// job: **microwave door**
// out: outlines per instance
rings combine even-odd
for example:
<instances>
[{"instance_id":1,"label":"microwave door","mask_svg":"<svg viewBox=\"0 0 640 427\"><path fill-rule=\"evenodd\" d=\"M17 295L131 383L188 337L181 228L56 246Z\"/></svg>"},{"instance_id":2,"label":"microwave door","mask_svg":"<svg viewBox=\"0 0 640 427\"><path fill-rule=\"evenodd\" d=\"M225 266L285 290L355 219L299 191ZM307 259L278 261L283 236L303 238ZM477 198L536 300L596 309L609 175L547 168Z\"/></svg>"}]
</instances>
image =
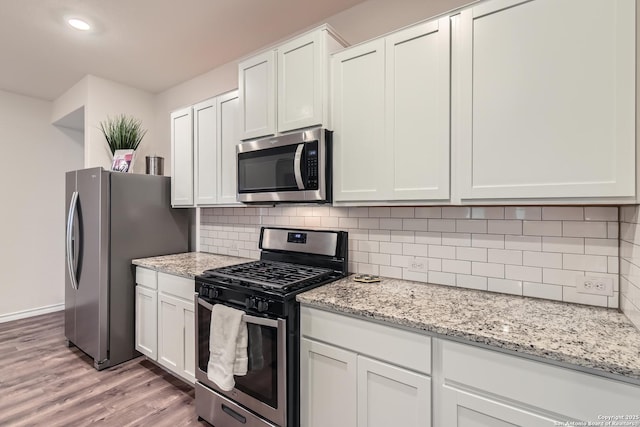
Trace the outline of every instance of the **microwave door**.
<instances>
[{"instance_id":1,"label":"microwave door","mask_svg":"<svg viewBox=\"0 0 640 427\"><path fill-rule=\"evenodd\" d=\"M296 150L294 160L294 171L296 183L299 190L305 190L304 182L302 176L302 160L304 149L304 143L299 144Z\"/></svg>"}]
</instances>

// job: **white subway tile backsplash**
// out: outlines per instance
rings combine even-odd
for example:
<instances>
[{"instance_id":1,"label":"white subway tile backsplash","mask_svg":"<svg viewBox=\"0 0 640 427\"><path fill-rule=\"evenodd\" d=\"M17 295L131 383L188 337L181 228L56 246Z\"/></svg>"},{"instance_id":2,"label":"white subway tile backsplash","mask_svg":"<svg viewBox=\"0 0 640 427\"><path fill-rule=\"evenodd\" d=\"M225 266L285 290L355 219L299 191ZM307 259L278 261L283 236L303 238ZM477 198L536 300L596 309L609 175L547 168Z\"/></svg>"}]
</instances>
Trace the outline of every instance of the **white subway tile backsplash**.
<instances>
[{"instance_id":1,"label":"white subway tile backsplash","mask_svg":"<svg viewBox=\"0 0 640 427\"><path fill-rule=\"evenodd\" d=\"M606 256L592 255L563 254L563 268L569 270L577 270L597 272L608 272L608 260Z\"/></svg>"},{"instance_id":2,"label":"white subway tile backsplash","mask_svg":"<svg viewBox=\"0 0 640 427\"><path fill-rule=\"evenodd\" d=\"M584 220L584 207L564 207L546 206L542 208L542 220L575 220L580 221Z\"/></svg>"},{"instance_id":3,"label":"white subway tile backsplash","mask_svg":"<svg viewBox=\"0 0 640 427\"><path fill-rule=\"evenodd\" d=\"M428 271L428 280L430 283L444 285L452 286L456 286L456 275L452 273L441 272L435 271Z\"/></svg>"},{"instance_id":4,"label":"white subway tile backsplash","mask_svg":"<svg viewBox=\"0 0 640 427\"><path fill-rule=\"evenodd\" d=\"M582 237L603 238L607 238L607 222L589 222L567 221L563 221L563 237Z\"/></svg>"},{"instance_id":5,"label":"white subway tile backsplash","mask_svg":"<svg viewBox=\"0 0 640 427\"><path fill-rule=\"evenodd\" d=\"M505 219L505 207L472 207L472 213L471 218L476 219Z\"/></svg>"},{"instance_id":6,"label":"white subway tile backsplash","mask_svg":"<svg viewBox=\"0 0 640 427\"><path fill-rule=\"evenodd\" d=\"M456 273L468 275L472 274L471 273L471 261L464 261L447 259L443 259L441 268L443 272Z\"/></svg>"},{"instance_id":7,"label":"white subway tile backsplash","mask_svg":"<svg viewBox=\"0 0 640 427\"><path fill-rule=\"evenodd\" d=\"M518 220L488 220L488 233L495 234L522 235L522 221Z\"/></svg>"},{"instance_id":8,"label":"white subway tile backsplash","mask_svg":"<svg viewBox=\"0 0 640 427\"><path fill-rule=\"evenodd\" d=\"M442 233L438 232L415 232L415 243L425 244L438 245L442 245Z\"/></svg>"},{"instance_id":9,"label":"white subway tile backsplash","mask_svg":"<svg viewBox=\"0 0 640 427\"><path fill-rule=\"evenodd\" d=\"M585 253L585 244L583 238L555 237L542 237L542 250L545 252L551 252L570 253L581 254Z\"/></svg>"},{"instance_id":10,"label":"white subway tile backsplash","mask_svg":"<svg viewBox=\"0 0 640 427\"><path fill-rule=\"evenodd\" d=\"M539 267L523 266L505 265L505 278L508 279L533 282L542 282L542 268Z\"/></svg>"},{"instance_id":11,"label":"white subway tile backsplash","mask_svg":"<svg viewBox=\"0 0 640 427\"><path fill-rule=\"evenodd\" d=\"M457 274L456 279L456 283L458 287L481 290L487 290L488 278L479 276L467 275Z\"/></svg>"},{"instance_id":12,"label":"white subway tile backsplash","mask_svg":"<svg viewBox=\"0 0 640 427\"><path fill-rule=\"evenodd\" d=\"M487 233L487 220L456 220L456 231L466 233Z\"/></svg>"},{"instance_id":13,"label":"white subway tile backsplash","mask_svg":"<svg viewBox=\"0 0 640 427\"><path fill-rule=\"evenodd\" d=\"M472 246L475 247L493 248L500 249L504 249L505 235L483 234L472 234Z\"/></svg>"},{"instance_id":14,"label":"white subway tile backsplash","mask_svg":"<svg viewBox=\"0 0 640 427\"><path fill-rule=\"evenodd\" d=\"M492 249L488 249L488 262L493 263L507 264L518 265L522 265L523 261L523 255L522 251L514 250Z\"/></svg>"},{"instance_id":15,"label":"white subway tile backsplash","mask_svg":"<svg viewBox=\"0 0 640 427\"><path fill-rule=\"evenodd\" d=\"M402 243L390 242L380 242L380 253L397 254L402 254L402 249L403 245Z\"/></svg>"},{"instance_id":16,"label":"white subway tile backsplash","mask_svg":"<svg viewBox=\"0 0 640 427\"><path fill-rule=\"evenodd\" d=\"M550 284L523 282L523 294L524 296L554 300L562 301L563 295L563 288L564 287Z\"/></svg>"},{"instance_id":17,"label":"white subway tile backsplash","mask_svg":"<svg viewBox=\"0 0 640 427\"><path fill-rule=\"evenodd\" d=\"M467 233L442 233L441 241L442 245L451 246L456 246L471 247L471 234Z\"/></svg>"},{"instance_id":18,"label":"white subway tile backsplash","mask_svg":"<svg viewBox=\"0 0 640 427\"><path fill-rule=\"evenodd\" d=\"M562 236L562 221L534 221L525 220L523 223L523 235L546 236Z\"/></svg>"},{"instance_id":19,"label":"white subway tile backsplash","mask_svg":"<svg viewBox=\"0 0 640 427\"><path fill-rule=\"evenodd\" d=\"M538 251L542 250L542 237L536 236L524 236L506 235L505 238L505 249L519 250L523 250Z\"/></svg>"},{"instance_id":20,"label":"white subway tile backsplash","mask_svg":"<svg viewBox=\"0 0 640 427\"><path fill-rule=\"evenodd\" d=\"M640 302L629 295L640 295L640 232L638 207L582 206L559 207L523 206L468 207L464 206L422 207L371 207L280 206L271 208L206 208L201 210L201 251L259 258L258 244L260 226L291 226L318 229L341 229L349 232L349 268L351 272L377 274L389 277L543 298L617 307L619 298L625 301L624 308L637 307L640 320ZM576 277L587 274L613 277L617 290L619 269L621 287L612 298L584 296L575 294ZM408 271L413 259L426 264L427 273ZM623 221L618 224L618 213Z\"/></svg>"},{"instance_id":21,"label":"white subway tile backsplash","mask_svg":"<svg viewBox=\"0 0 640 427\"><path fill-rule=\"evenodd\" d=\"M476 262L472 262L472 274L478 276L498 278L505 278L505 264L490 263Z\"/></svg>"},{"instance_id":22,"label":"white subway tile backsplash","mask_svg":"<svg viewBox=\"0 0 640 427\"><path fill-rule=\"evenodd\" d=\"M415 241L415 236L414 232L408 231L391 231L390 235L391 239L392 242L409 243L414 243Z\"/></svg>"},{"instance_id":23,"label":"white subway tile backsplash","mask_svg":"<svg viewBox=\"0 0 640 427\"><path fill-rule=\"evenodd\" d=\"M618 207L594 206L596 207L584 207L584 219L587 221L618 221Z\"/></svg>"},{"instance_id":24,"label":"white subway tile backsplash","mask_svg":"<svg viewBox=\"0 0 640 427\"><path fill-rule=\"evenodd\" d=\"M541 207L505 207L505 219L530 220L542 220Z\"/></svg>"},{"instance_id":25,"label":"white subway tile backsplash","mask_svg":"<svg viewBox=\"0 0 640 427\"><path fill-rule=\"evenodd\" d=\"M403 229L413 231L429 231L429 224L427 219L403 219ZM440 231L438 230L432 230L435 231Z\"/></svg>"},{"instance_id":26,"label":"white subway tile backsplash","mask_svg":"<svg viewBox=\"0 0 640 427\"><path fill-rule=\"evenodd\" d=\"M511 294L518 295L522 295L522 282L517 280L511 280L492 278L488 278L488 290L490 291Z\"/></svg>"},{"instance_id":27,"label":"white subway tile backsplash","mask_svg":"<svg viewBox=\"0 0 640 427\"><path fill-rule=\"evenodd\" d=\"M446 218L463 219L471 218L471 207L461 207L455 206L457 207L442 207L442 218Z\"/></svg>"},{"instance_id":28,"label":"white subway tile backsplash","mask_svg":"<svg viewBox=\"0 0 640 427\"><path fill-rule=\"evenodd\" d=\"M428 231L439 232L455 232L456 224L455 220L451 219L428 219Z\"/></svg>"},{"instance_id":29,"label":"white subway tile backsplash","mask_svg":"<svg viewBox=\"0 0 640 427\"><path fill-rule=\"evenodd\" d=\"M562 254L558 253L544 252L536 252L524 251L523 254L523 265L528 266L551 268L562 268L563 264L563 259Z\"/></svg>"},{"instance_id":30,"label":"white subway tile backsplash","mask_svg":"<svg viewBox=\"0 0 640 427\"><path fill-rule=\"evenodd\" d=\"M456 247L456 259L463 260L476 261L483 262L487 262L488 258L487 251L489 250L485 248L478 248Z\"/></svg>"},{"instance_id":31,"label":"white subway tile backsplash","mask_svg":"<svg viewBox=\"0 0 640 427\"><path fill-rule=\"evenodd\" d=\"M435 219L442 218L442 207L416 207L415 210L415 218L430 218Z\"/></svg>"},{"instance_id":32,"label":"white subway tile backsplash","mask_svg":"<svg viewBox=\"0 0 640 427\"><path fill-rule=\"evenodd\" d=\"M585 254L598 255L618 256L618 250L619 249L617 240L611 239L599 239L585 238Z\"/></svg>"},{"instance_id":33,"label":"white subway tile backsplash","mask_svg":"<svg viewBox=\"0 0 640 427\"><path fill-rule=\"evenodd\" d=\"M403 255L408 255L419 256L428 257L428 245L419 244L403 243Z\"/></svg>"},{"instance_id":34,"label":"white subway tile backsplash","mask_svg":"<svg viewBox=\"0 0 640 427\"><path fill-rule=\"evenodd\" d=\"M431 258L437 258L456 259L456 248L451 246L447 246L429 245L428 248L428 256Z\"/></svg>"}]
</instances>

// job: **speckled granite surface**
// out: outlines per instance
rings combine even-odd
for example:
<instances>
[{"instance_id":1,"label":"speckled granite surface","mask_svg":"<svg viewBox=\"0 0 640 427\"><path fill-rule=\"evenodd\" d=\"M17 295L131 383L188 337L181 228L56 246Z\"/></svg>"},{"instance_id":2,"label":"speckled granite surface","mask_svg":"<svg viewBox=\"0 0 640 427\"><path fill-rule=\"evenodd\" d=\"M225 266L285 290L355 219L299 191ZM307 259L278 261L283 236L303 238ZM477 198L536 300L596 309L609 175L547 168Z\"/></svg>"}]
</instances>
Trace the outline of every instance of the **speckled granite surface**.
<instances>
[{"instance_id":1,"label":"speckled granite surface","mask_svg":"<svg viewBox=\"0 0 640 427\"><path fill-rule=\"evenodd\" d=\"M383 278L379 283L357 283L349 277L298 295L296 299L307 305L377 320L432 333L459 340L470 341L543 359L562 364L569 364L583 370L640 384L640 331L622 314L616 310L456 288Z\"/></svg>"},{"instance_id":2,"label":"speckled granite surface","mask_svg":"<svg viewBox=\"0 0 640 427\"><path fill-rule=\"evenodd\" d=\"M222 255L197 252L188 252L179 254L137 259L132 260L133 264L154 270L188 278L193 278L208 269L217 268L252 261L251 259Z\"/></svg>"}]
</instances>

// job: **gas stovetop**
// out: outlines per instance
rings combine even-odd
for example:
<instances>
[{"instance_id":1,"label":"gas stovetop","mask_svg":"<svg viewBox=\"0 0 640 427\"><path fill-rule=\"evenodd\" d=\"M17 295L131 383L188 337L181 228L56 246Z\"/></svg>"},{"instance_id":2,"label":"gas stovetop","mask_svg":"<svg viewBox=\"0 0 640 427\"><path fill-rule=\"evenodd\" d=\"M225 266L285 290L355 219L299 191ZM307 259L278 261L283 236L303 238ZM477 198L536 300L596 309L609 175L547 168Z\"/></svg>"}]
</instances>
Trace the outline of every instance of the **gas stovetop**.
<instances>
[{"instance_id":1,"label":"gas stovetop","mask_svg":"<svg viewBox=\"0 0 640 427\"><path fill-rule=\"evenodd\" d=\"M257 285L266 288L272 288L285 289L300 286L307 282L313 282L333 274L333 270L310 266L291 263L267 261L262 260L205 271L204 276L208 278L222 278L224 283L234 283L241 284L245 282L252 285ZM223 279L231 279L226 281Z\"/></svg>"}]
</instances>

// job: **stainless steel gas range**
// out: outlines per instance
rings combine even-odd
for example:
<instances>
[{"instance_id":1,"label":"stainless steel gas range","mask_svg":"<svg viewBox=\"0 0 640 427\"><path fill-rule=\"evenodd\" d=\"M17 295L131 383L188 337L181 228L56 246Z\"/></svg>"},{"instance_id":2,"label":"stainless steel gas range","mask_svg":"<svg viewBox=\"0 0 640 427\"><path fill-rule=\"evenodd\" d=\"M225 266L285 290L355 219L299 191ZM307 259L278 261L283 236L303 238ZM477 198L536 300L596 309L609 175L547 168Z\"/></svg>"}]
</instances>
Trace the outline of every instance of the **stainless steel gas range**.
<instances>
[{"instance_id":1,"label":"stainless steel gas range","mask_svg":"<svg viewBox=\"0 0 640 427\"><path fill-rule=\"evenodd\" d=\"M299 403L299 306L294 297L299 293L344 277L347 273L347 261L348 233L340 231L321 231L262 227L260 235L261 260L207 271L196 277L196 396L196 409L198 416L217 427L260 426L299 427ZM230 391L224 391L206 377L209 358L209 339L212 309L215 304L222 304L244 311L243 319L246 324L248 340L248 371L246 375L234 377L235 387Z\"/></svg>"}]
</instances>

